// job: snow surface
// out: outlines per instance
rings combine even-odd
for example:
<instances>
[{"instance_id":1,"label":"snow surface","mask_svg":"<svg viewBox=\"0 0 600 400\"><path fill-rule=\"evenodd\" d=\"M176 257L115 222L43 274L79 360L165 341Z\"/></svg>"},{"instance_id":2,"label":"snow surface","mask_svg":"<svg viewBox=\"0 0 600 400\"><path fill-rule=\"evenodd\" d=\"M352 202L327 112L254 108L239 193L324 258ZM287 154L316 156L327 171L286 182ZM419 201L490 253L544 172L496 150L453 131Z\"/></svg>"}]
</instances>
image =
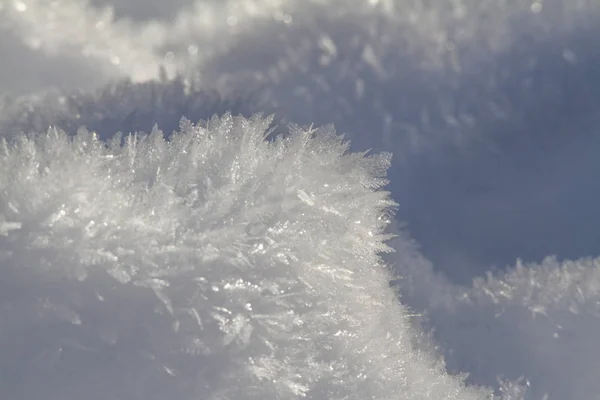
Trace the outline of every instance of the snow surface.
<instances>
[{"instance_id":1,"label":"snow surface","mask_svg":"<svg viewBox=\"0 0 600 400\"><path fill-rule=\"evenodd\" d=\"M506 399L600 399L599 303L600 279L597 160L600 95L599 4L592 0L497 1L317 0L92 1L0 0L0 157L0 319L0 395L10 399L288 399L486 399L494 395ZM330 123L352 143L336 136Z\"/></svg>"}]
</instances>

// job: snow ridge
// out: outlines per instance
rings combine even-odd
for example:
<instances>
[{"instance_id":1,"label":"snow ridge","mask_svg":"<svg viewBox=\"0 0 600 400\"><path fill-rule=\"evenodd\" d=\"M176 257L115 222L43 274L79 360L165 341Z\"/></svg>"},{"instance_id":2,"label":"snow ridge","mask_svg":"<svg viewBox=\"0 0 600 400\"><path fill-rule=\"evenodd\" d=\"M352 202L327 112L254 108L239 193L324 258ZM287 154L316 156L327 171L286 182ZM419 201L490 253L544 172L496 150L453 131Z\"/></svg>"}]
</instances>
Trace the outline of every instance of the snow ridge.
<instances>
[{"instance_id":1,"label":"snow ridge","mask_svg":"<svg viewBox=\"0 0 600 400\"><path fill-rule=\"evenodd\" d=\"M1 385L2 398L91 399L125 398L280 399L474 399L491 396L464 387L459 379L446 375L437 357L414 346L408 315L389 286L390 277L378 254L389 251L385 230L395 204L382 188L391 156L348 152L348 144L329 127L305 129L293 126L286 136L271 137L271 118L254 117L249 119L227 115L196 125L184 120L168 141L161 131L115 138L107 144L83 129L74 138L55 128L43 134L4 139L0 148L0 241L3 304L0 315L6 326L0 333L1 346L22 355L2 364L2 376L21 376L23 380Z\"/></svg>"}]
</instances>

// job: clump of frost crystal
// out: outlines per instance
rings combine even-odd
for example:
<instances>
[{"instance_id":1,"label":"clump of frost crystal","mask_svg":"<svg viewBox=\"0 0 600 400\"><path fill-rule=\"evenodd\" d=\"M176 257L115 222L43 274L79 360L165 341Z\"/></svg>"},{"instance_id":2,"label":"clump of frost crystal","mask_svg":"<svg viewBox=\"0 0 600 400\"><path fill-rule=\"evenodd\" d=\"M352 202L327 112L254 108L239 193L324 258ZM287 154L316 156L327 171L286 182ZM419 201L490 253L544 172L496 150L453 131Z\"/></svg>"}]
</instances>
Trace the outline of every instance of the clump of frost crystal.
<instances>
[{"instance_id":1,"label":"clump of frost crystal","mask_svg":"<svg viewBox=\"0 0 600 400\"><path fill-rule=\"evenodd\" d=\"M55 128L39 135L21 136L0 142L0 303L0 397L14 399L180 399L235 400L296 399L491 399L489 392L466 388L460 379L447 375L441 362L429 350L415 347L415 337L404 309L389 286L389 276L378 254L390 250L385 244L388 216L395 205L383 187L391 156L348 153L348 144L329 127L314 129L291 128L290 133L272 138L271 119L258 116L248 119L228 115L195 125L185 120L168 141L159 130L104 142L83 129L74 138Z\"/></svg>"}]
</instances>

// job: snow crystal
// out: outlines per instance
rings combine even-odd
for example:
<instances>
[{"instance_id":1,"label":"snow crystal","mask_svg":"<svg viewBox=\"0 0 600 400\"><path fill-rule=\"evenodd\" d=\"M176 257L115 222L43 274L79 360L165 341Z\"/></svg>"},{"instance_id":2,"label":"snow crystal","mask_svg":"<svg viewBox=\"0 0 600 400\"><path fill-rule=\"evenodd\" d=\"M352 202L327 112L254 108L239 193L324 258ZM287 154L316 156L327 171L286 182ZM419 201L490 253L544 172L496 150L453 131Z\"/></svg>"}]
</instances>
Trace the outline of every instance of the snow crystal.
<instances>
[{"instance_id":1,"label":"snow crystal","mask_svg":"<svg viewBox=\"0 0 600 400\"><path fill-rule=\"evenodd\" d=\"M395 204L381 187L391 156L353 154L331 128L292 129L288 135L267 139L272 118L247 118L225 115L197 125L184 121L168 141L158 129L107 144L85 129L72 137L54 128L43 134L15 137L0 158L0 212L4 234L0 239L0 258L2 262L2 297L0 342L7 353L2 356L2 377L7 377L0 390L3 398L90 399L124 398L287 399L302 397L317 399L477 399L487 395L464 387L460 380L445 374L434 353L415 347L407 313L388 286L389 277L378 254L387 250L386 218L380 218Z\"/></svg>"},{"instance_id":2,"label":"snow crystal","mask_svg":"<svg viewBox=\"0 0 600 400\"><path fill-rule=\"evenodd\" d=\"M598 277L597 258L597 130L600 99L597 38L600 8L595 0L464 0L447 2L392 0L177 0L166 3L153 0L29 1L0 1L0 138L0 192L1 340L0 392L8 398L258 398L486 398L490 392L463 386L461 372L469 384L491 386L505 399L585 399L597 397L599 368L597 351ZM256 112L273 113L284 122L319 125L332 123L352 140L352 147L338 139L330 128L275 130L264 140L269 120L225 117L201 125L179 124L182 115L194 121L230 111L248 117ZM400 205L393 216L391 200L381 190L387 163L391 195ZM393 163L385 156L370 157L347 150L393 151ZM400 276L389 276L377 254L382 254ZM394 286L404 307L389 292L387 281ZM443 354L451 378L436 352Z\"/></svg>"}]
</instances>

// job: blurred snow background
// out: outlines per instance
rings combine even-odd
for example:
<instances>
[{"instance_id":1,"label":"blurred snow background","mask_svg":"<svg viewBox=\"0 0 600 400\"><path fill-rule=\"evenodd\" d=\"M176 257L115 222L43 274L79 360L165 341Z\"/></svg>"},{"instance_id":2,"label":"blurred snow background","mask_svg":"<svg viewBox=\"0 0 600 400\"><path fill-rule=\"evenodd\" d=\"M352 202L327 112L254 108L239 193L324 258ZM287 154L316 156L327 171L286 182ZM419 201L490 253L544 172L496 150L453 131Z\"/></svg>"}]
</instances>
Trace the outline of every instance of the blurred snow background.
<instances>
[{"instance_id":1,"label":"blurred snow background","mask_svg":"<svg viewBox=\"0 0 600 400\"><path fill-rule=\"evenodd\" d=\"M443 356L450 374L468 373L467 383L499 389L498 378L529 383L528 399L595 399L600 391L600 358L597 344L600 279L598 260L597 198L600 188L596 175L600 95L599 4L593 0L495 1L321 0L134 1L0 0L0 41L1 135L13 139L23 131L45 132L50 124L73 136L82 125L108 140L116 132L151 131L155 123L167 134L178 128L181 115L195 121L231 110L234 114L275 113L279 132L289 123L324 125L331 123L351 141L351 151L388 151L394 154L388 173L390 194L399 205L389 230L400 235L388 243L396 252L383 257L399 277L390 279L407 311L397 310L414 324L412 334L428 357ZM448 383L445 393L402 392L398 398L463 398L468 395ZM382 323L370 337L375 341L384 338L391 325ZM370 398L394 398L392 386L384 386ZM124 291L116 304L135 304L137 295ZM15 252L18 246L7 239L0 247L5 252ZM25 372L7 367L16 378L25 379ZM215 391L200 398L227 398ZM14 193L5 191L0 198L5 204ZM7 168L0 176L6 179L16 170ZM167 383L161 398L172 395ZM39 393L47 388L38 376ZM23 357L17 352L2 359ZM133 381L127 391L141 386ZM62 302L74 301L66 293ZM12 282L11 271L3 282ZM128 399L143 395L130 392Z\"/></svg>"}]
</instances>

